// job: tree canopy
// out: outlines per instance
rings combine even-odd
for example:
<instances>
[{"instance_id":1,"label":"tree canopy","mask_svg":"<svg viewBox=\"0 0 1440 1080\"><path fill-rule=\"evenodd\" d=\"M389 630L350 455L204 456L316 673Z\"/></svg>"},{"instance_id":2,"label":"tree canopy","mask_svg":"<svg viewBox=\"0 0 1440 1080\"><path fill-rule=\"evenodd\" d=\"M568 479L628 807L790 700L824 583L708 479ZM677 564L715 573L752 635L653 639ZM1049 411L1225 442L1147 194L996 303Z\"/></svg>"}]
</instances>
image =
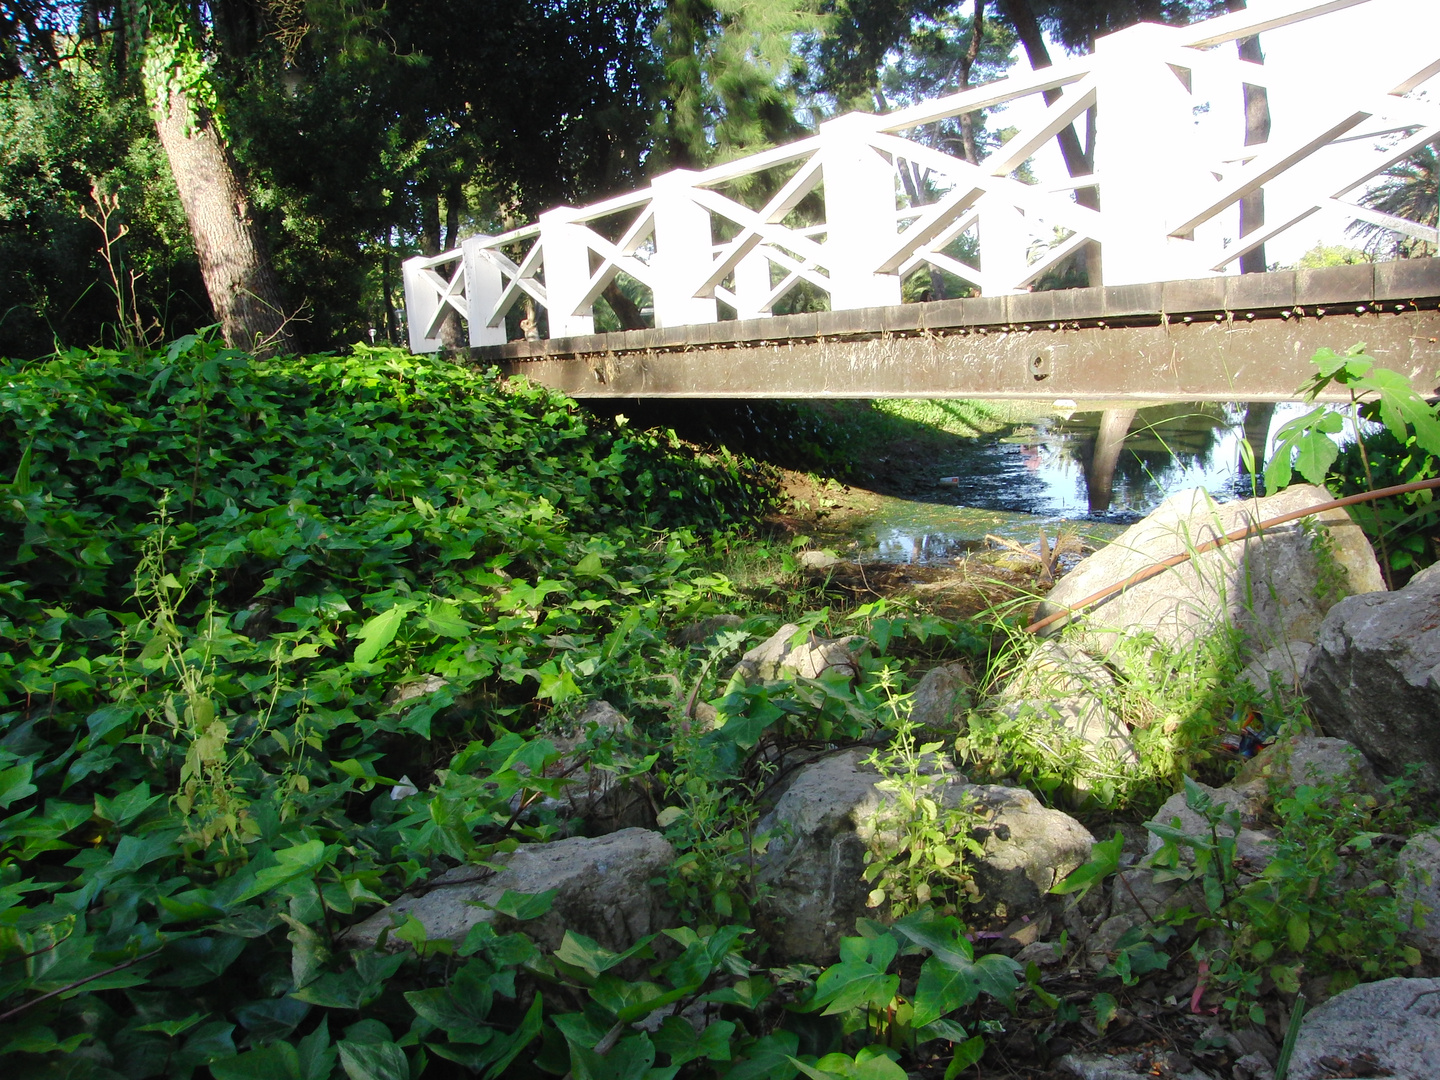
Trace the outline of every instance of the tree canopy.
<instances>
[{"instance_id":1,"label":"tree canopy","mask_svg":"<svg viewBox=\"0 0 1440 1080\"><path fill-rule=\"evenodd\" d=\"M60 344L117 343L115 290L133 317L130 334L173 335L217 318L242 345L283 330L285 346L327 349L369 336L398 341L399 264L407 255L443 251L467 233L512 228L553 204L582 203L637 186L665 168L700 167L795 138L823 118L852 108L882 110L1001 77L1022 47L1033 66L1048 64L1050 48L1089 49L1096 37L1143 18L1182 23L1240 5L1242 0L412 0L0 0L0 353L34 357ZM973 162L1001 138L978 112L920 135ZM185 162L203 135L213 168L228 176L218 212L204 210ZM247 248L253 276L218 277L214 217L218 213ZM1073 174L1089 171L1086 133L1062 131L1062 151ZM910 177L911 199L924 202L923 177ZM104 202L108 233L96 226Z\"/></svg>"}]
</instances>

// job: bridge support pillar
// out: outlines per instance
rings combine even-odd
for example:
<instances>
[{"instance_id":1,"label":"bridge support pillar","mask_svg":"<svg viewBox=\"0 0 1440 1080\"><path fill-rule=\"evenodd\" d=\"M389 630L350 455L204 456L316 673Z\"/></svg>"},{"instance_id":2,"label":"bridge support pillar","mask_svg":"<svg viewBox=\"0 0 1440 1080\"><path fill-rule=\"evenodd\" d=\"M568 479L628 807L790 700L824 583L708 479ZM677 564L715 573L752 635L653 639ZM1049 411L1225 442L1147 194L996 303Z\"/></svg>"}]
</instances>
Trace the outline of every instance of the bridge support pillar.
<instances>
[{"instance_id":1,"label":"bridge support pillar","mask_svg":"<svg viewBox=\"0 0 1440 1080\"><path fill-rule=\"evenodd\" d=\"M693 200L690 181L694 173L687 170L675 170L654 178L651 183L656 253L652 264L655 271L653 291L656 328L717 321L716 302L713 298L699 298L694 295L711 268L713 241L709 212Z\"/></svg>"},{"instance_id":2,"label":"bridge support pillar","mask_svg":"<svg viewBox=\"0 0 1440 1080\"><path fill-rule=\"evenodd\" d=\"M466 286L468 313L467 320L470 347L505 344L507 339L504 323L494 327L487 326L487 321L503 290L502 278L498 267L484 257L484 243L491 238L484 234L466 239L461 245L466 273Z\"/></svg>"},{"instance_id":3,"label":"bridge support pillar","mask_svg":"<svg viewBox=\"0 0 1440 1080\"><path fill-rule=\"evenodd\" d=\"M823 249L827 257L826 268L829 273L831 308L837 310L901 304L900 278L895 274L874 273L896 241L896 183L893 165L870 145L875 118L861 114L848 114L821 124L823 182L827 236Z\"/></svg>"},{"instance_id":4,"label":"bridge support pillar","mask_svg":"<svg viewBox=\"0 0 1440 1080\"><path fill-rule=\"evenodd\" d=\"M541 213L540 218L540 242L543 246L543 261L550 337L555 338L594 334L593 307L581 313L576 311L588 288L590 276L590 250L586 238L587 229L572 220L573 208L563 207Z\"/></svg>"}]
</instances>

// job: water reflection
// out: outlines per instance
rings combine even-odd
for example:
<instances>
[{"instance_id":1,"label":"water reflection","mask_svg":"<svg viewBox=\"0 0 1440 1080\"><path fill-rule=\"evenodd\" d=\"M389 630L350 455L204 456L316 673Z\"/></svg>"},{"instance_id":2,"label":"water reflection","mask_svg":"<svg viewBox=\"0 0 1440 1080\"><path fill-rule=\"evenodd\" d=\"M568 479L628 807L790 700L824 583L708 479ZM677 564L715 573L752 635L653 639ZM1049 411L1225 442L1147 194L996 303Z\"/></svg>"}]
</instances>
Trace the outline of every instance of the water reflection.
<instances>
[{"instance_id":1,"label":"water reflection","mask_svg":"<svg viewBox=\"0 0 1440 1080\"><path fill-rule=\"evenodd\" d=\"M1245 415L1245 408L1212 403L1175 403L1142 408L1116 408L1080 414L1050 422L1042 436L1057 445L1058 454L1071 456L1082 473L1087 514L1098 517L1115 511L1127 515L1142 514L1178 486L1205 486L1220 494L1231 494L1237 477L1238 451L1236 428ZM1227 445L1236 440L1234 453Z\"/></svg>"},{"instance_id":2,"label":"water reflection","mask_svg":"<svg viewBox=\"0 0 1440 1080\"><path fill-rule=\"evenodd\" d=\"M1043 418L996 437L959 446L936 462L936 487L915 500L891 499L855 534L861 557L920 564L948 562L983 541L987 532L1033 543L1043 525L1051 534L1063 522L1075 522L1079 532L1107 540L1177 490L1200 486L1222 499L1251 494L1252 484L1241 443L1250 446L1252 459L1262 464L1271 433L1301 407L1266 403L1170 403L1138 408L1116 407Z\"/></svg>"}]
</instances>

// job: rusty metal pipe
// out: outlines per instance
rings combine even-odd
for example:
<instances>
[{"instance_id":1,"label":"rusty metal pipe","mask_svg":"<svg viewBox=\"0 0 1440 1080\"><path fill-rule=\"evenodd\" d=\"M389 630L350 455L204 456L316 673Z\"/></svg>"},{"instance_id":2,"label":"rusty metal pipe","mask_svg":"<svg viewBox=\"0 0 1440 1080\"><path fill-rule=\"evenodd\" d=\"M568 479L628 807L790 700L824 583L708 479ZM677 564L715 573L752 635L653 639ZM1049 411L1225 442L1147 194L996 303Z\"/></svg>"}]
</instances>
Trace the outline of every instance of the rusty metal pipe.
<instances>
[{"instance_id":1,"label":"rusty metal pipe","mask_svg":"<svg viewBox=\"0 0 1440 1080\"><path fill-rule=\"evenodd\" d=\"M1025 627L1025 633L1035 633L1061 619L1069 617L1099 601L1199 555L1229 543L1245 539L1281 524L1330 510L1382 498L1440 486L1440 477L1389 487L1329 501L1252 524L1200 545L1193 550L1166 559L1134 573L1122 581L1096 592L1064 610L1056 612Z\"/></svg>"}]
</instances>

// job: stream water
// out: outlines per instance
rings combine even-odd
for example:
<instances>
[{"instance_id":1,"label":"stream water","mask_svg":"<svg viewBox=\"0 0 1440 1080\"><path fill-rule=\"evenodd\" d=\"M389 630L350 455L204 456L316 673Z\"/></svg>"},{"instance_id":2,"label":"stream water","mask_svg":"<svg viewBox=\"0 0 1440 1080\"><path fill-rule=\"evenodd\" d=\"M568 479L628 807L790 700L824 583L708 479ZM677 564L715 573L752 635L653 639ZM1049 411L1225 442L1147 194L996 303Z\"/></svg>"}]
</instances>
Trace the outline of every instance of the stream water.
<instances>
[{"instance_id":1,"label":"stream water","mask_svg":"<svg viewBox=\"0 0 1440 1080\"><path fill-rule=\"evenodd\" d=\"M1251 479L1243 465L1242 442L1248 442L1261 462L1272 432L1304 407L1296 405L1270 405L1170 403L1137 409L1096 408L1039 418L985 438L959 441L935 460L935 485L911 498L875 497L872 510L850 528L847 557L866 561L942 565L983 544L988 533L1029 544L1037 541L1040 527L1053 537L1059 529L1097 540L1110 540L1174 492L1199 485L1221 500L1251 494Z\"/></svg>"}]
</instances>

